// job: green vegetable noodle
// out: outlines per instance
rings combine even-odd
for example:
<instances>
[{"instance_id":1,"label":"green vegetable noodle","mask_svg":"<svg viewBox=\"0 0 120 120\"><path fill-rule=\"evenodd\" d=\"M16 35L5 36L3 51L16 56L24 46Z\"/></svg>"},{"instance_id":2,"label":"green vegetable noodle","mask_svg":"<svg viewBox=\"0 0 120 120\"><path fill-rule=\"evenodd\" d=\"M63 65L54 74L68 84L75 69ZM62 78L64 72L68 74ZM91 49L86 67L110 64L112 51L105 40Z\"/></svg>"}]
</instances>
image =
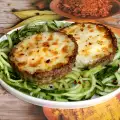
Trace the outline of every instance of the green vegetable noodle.
<instances>
[{"instance_id":1,"label":"green vegetable noodle","mask_svg":"<svg viewBox=\"0 0 120 120\"><path fill-rule=\"evenodd\" d=\"M77 101L82 100L89 99L96 95L98 95L102 96L107 94L115 90L120 87L120 71L119 66L120 56L120 52L119 47L117 52L113 62L112 62L108 65L105 66L99 65L93 68L89 69L83 69L76 67L73 68L71 72L62 78L58 81L51 84L38 85L32 82L24 80L21 78L20 74L13 69L9 62L9 58L8 57L9 53L14 45L18 44L22 39L34 34L46 31L53 31L58 30L67 26L71 25L71 23L68 23L56 21L50 21L52 22L41 23L31 23L27 25L21 29L17 31L15 31L9 35L7 35L7 39L3 41L0 42L0 78L6 82L7 84L20 91L31 96L44 99L58 101ZM119 42L118 41L118 46L120 46ZM119 37L118 40L120 39Z\"/></svg>"}]
</instances>

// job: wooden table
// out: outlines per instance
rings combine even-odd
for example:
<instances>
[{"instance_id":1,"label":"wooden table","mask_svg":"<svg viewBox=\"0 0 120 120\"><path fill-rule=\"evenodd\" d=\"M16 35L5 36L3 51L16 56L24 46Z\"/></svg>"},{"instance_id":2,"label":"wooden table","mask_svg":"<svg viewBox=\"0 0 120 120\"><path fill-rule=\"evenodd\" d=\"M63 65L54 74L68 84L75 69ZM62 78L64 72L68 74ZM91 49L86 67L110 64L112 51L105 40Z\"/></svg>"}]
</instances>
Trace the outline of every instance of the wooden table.
<instances>
[{"instance_id":1,"label":"wooden table","mask_svg":"<svg viewBox=\"0 0 120 120\"><path fill-rule=\"evenodd\" d=\"M46 120L46 119L43 113L42 108L28 103L22 101L13 96L7 92L0 86L0 120ZM13 9L21 10L30 9L34 9L34 8L31 4L36 1L34 0L0 0L0 27L5 27L7 28L12 26L16 23L20 21L18 18L11 13L9 12ZM113 17L118 19L117 20L109 22L106 23L111 24L112 24L117 27L120 28L120 16L115 16Z\"/></svg>"},{"instance_id":2,"label":"wooden table","mask_svg":"<svg viewBox=\"0 0 120 120\"><path fill-rule=\"evenodd\" d=\"M13 96L7 92L0 86L0 120L46 120L46 119L42 111L42 107L40 107L24 102ZM15 23L19 22L19 19L11 13L9 12L13 9L21 10L30 9L34 9L34 8L31 4L36 1L34 0L0 0L0 27L5 27L7 28L13 26Z\"/></svg>"}]
</instances>

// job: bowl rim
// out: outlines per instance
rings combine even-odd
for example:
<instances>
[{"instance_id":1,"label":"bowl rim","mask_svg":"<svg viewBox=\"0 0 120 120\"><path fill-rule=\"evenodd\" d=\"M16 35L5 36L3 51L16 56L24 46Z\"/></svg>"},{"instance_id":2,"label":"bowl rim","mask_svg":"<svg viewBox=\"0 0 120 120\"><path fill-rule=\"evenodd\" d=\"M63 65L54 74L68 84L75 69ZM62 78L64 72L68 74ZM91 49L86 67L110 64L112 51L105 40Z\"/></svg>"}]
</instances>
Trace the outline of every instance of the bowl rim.
<instances>
[{"instance_id":1,"label":"bowl rim","mask_svg":"<svg viewBox=\"0 0 120 120\"><path fill-rule=\"evenodd\" d=\"M108 95L101 96L97 98L90 99L81 101L65 102L55 101L47 100L39 98L33 97L22 92L12 87L5 82L3 81L5 80L0 79L0 82L1 86L2 86L8 91L12 94L20 99L22 99L22 100L36 105L41 106L52 108L70 109L79 108L83 108L93 106L97 104L99 104L108 100L114 97L118 94L120 93L120 88L119 88L112 92L107 94ZM20 29L25 26L21 26L23 27L19 27L12 30L5 34L10 34L15 31ZM7 36L6 38L6 35L2 35L4 36L0 37L0 42L6 40ZM61 21L64 22L69 22L67 21ZM45 22L41 22L39 23L43 23Z\"/></svg>"}]
</instances>

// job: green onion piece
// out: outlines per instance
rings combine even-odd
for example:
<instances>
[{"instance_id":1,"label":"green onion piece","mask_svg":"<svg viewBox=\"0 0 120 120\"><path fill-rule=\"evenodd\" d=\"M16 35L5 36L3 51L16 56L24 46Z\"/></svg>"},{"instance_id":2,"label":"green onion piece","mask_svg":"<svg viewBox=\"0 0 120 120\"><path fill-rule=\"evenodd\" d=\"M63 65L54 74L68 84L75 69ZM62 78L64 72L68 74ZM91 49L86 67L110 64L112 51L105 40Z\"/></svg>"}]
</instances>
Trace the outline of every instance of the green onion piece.
<instances>
[{"instance_id":1,"label":"green onion piece","mask_svg":"<svg viewBox=\"0 0 120 120\"><path fill-rule=\"evenodd\" d=\"M114 79L116 78L114 77L116 76L112 75L111 76L102 80L103 85L104 84L109 82Z\"/></svg>"},{"instance_id":2,"label":"green onion piece","mask_svg":"<svg viewBox=\"0 0 120 120\"><path fill-rule=\"evenodd\" d=\"M91 80L92 78L91 83L92 81L91 88L89 90L78 94L74 94L64 93L61 95L65 96L69 96L73 97L71 96L79 97L84 96L88 94L94 90L96 86L96 79L94 75L91 75Z\"/></svg>"},{"instance_id":3,"label":"green onion piece","mask_svg":"<svg viewBox=\"0 0 120 120\"><path fill-rule=\"evenodd\" d=\"M9 34L7 34L7 36L9 44L9 49L11 49L13 47L12 40Z\"/></svg>"},{"instance_id":4,"label":"green onion piece","mask_svg":"<svg viewBox=\"0 0 120 120\"><path fill-rule=\"evenodd\" d=\"M8 62L4 60L2 56L0 54L0 61L6 66L10 68L11 68L11 66Z\"/></svg>"},{"instance_id":5,"label":"green onion piece","mask_svg":"<svg viewBox=\"0 0 120 120\"><path fill-rule=\"evenodd\" d=\"M115 74L115 75L117 79L118 83L119 86L120 84L120 75L117 71Z\"/></svg>"}]
</instances>

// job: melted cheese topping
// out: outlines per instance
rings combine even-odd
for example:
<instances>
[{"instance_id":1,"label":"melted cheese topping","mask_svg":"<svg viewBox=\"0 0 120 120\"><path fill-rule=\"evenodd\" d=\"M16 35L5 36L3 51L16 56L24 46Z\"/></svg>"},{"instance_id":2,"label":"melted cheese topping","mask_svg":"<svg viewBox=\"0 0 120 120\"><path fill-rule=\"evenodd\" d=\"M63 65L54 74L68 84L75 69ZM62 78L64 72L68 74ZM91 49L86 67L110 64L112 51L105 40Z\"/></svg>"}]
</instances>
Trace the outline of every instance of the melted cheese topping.
<instances>
[{"instance_id":1,"label":"melted cheese topping","mask_svg":"<svg viewBox=\"0 0 120 120\"><path fill-rule=\"evenodd\" d=\"M43 33L37 34L27 38L21 42L16 46L12 56L14 57L9 58L14 62L19 69L25 71L29 71L31 74L38 70L43 71L48 71L53 69L54 68L58 68L65 64L67 64L69 60L69 57L72 55L75 48L75 44L68 36L58 32L51 33L49 32L45 32Z\"/></svg>"},{"instance_id":2,"label":"melted cheese topping","mask_svg":"<svg viewBox=\"0 0 120 120\"><path fill-rule=\"evenodd\" d=\"M107 35L107 31L103 26L87 23L85 24L79 24L73 25L62 30L62 32L63 32L69 35L73 35L74 39L75 38L78 45L78 54L76 58L76 64L78 67L78 65L82 67L86 66L90 64L94 64L95 63L102 58L109 55L113 52L112 38Z\"/></svg>"}]
</instances>

